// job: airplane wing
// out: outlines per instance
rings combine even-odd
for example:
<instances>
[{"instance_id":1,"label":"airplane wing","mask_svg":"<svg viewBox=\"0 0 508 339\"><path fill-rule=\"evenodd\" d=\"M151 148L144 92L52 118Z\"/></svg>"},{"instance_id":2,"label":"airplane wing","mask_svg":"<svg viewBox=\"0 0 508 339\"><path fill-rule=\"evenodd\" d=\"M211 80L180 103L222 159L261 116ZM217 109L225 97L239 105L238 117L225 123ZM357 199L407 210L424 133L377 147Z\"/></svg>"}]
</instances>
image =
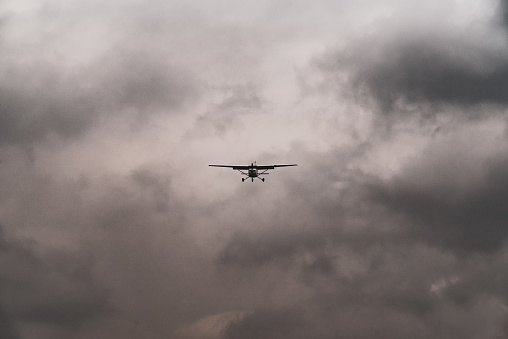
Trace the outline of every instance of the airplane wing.
<instances>
[{"instance_id":1,"label":"airplane wing","mask_svg":"<svg viewBox=\"0 0 508 339\"><path fill-rule=\"evenodd\" d=\"M234 170L247 170L251 167L249 166L243 166L227 165L210 165L208 166L217 167L221 167L232 168Z\"/></svg>"},{"instance_id":2,"label":"airplane wing","mask_svg":"<svg viewBox=\"0 0 508 339\"><path fill-rule=\"evenodd\" d=\"M284 167L293 166L297 166L297 164L285 164L283 165L272 165L266 166L260 165L262 166L257 166L257 168L262 170L269 169L273 169L277 167Z\"/></svg>"}]
</instances>

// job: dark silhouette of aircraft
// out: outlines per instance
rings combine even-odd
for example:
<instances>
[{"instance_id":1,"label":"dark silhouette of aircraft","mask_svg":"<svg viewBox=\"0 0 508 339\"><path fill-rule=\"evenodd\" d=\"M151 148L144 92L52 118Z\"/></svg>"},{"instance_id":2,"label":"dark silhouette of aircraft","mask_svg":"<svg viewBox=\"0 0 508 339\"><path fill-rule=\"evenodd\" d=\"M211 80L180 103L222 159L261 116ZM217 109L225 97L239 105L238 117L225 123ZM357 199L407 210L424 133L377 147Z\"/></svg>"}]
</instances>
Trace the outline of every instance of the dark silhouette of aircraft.
<instances>
[{"instance_id":1,"label":"dark silhouette of aircraft","mask_svg":"<svg viewBox=\"0 0 508 339\"><path fill-rule=\"evenodd\" d=\"M261 175L269 175L268 171L277 167L282 167L297 166L297 164L272 165L257 165L255 162L250 165L245 166L225 165L208 165L214 167L221 167L232 168L233 170L237 170L241 173L247 177L241 179L243 183L247 178L251 178L252 183L256 177L257 178L264 182L265 178L260 178Z\"/></svg>"}]
</instances>

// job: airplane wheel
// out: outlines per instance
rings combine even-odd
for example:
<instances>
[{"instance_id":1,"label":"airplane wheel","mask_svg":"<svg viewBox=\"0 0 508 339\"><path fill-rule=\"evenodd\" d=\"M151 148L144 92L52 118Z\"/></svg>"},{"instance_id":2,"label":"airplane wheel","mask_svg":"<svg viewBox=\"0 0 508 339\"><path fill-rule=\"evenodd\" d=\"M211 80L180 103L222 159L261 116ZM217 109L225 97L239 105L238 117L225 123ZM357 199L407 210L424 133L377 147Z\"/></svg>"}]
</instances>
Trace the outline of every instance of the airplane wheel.
<instances>
[{"instance_id":1,"label":"airplane wheel","mask_svg":"<svg viewBox=\"0 0 508 339\"><path fill-rule=\"evenodd\" d=\"M242 178L242 182L244 182L244 180L246 179Z\"/></svg>"},{"instance_id":2,"label":"airplane wheel","mask_svg":"<svg viewBox=\"0 0 508 339\"><path fill-rule=\"evenodd\" d=\"M266 181L264 180L266 179L262 178L262 182Z\"/></svg>"}]
</instances>

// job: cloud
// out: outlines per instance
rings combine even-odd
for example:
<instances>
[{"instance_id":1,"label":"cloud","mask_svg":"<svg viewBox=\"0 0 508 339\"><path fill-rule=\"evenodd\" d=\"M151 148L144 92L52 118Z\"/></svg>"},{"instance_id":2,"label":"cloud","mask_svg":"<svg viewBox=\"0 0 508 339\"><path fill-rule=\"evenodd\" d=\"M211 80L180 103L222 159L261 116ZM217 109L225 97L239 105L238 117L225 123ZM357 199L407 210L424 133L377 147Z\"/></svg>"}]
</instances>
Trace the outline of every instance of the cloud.
<instances>
[{"instance_id":1,"label":"cloud","mask_svg":"<svg viewBox=\"0 0 508 339\"><path fill-rule=\"evenodd\" d=\"M165 64L139 56L135 57L111 55L107 58L99 60L85 69L71 74L64 72L51 64L37 64L23 68L10 64L17 70L3 73L9 82L0 87L1 136L0 143L32 143L40 141L49 136L54 135L64 138L78 138L105 119L110 119L116 116L134 117L139 124L155 113L172 114L196 92L194 85L182 72L172 70Z\"/></svg>"},{"instance_id":2,"label":"cloud","mask_svg":"<svg viewBox=\"0 0 508 339\"><path fill-rule=\"evenodd\" d=\"M82 176L78 183L70 179L37 178L30 170L17 173L31 180L17 186L22 191L9 195L10 201L21 200L23 205L11 204L12 210L7 211L5 199L2 214L7 234L11 234L2 244L0 255L0 269L2 273L1 306L5 311L5 330L12 328L13 333L22 333L28 337L55 338L79 335L86 337L105 336L132 338L142 335L155 338L168 336L182 326L210 313L224 311L224 306L218 301L227 298L227 291L218 284L209 258L191 235L197 230L188 220L192 215L199 216L191 203L184 204L171 189L171 183L166 173L158 169L144 166L127 174L96 178ZM27 234L24 239L20 234Z\"/></svg>"},{"instance_id":3,"label":"cloud","mask_svg":"<svg viewBox=\"0 0 508 339\"><path fill-rule=\"evenodd\" d=\"M507 198L508 184L504 175L507 163L506 157L502 154L483 161L483 167L478 174L469 163L475 161L470 150L461 149L462 146L456 146L446 151L438 150L435 145L405 169L402 174L382 183L372 184L371 189L374 200L393 211L401 214L408 218L408 225L412 225L426 241L434 245L459 252L496 251L503 247L508 234L503 225L508 216L501 202Z\"/></svg>"},{"instance_id":4,"label":"cloud","mask_svg":"<svg viewBox=\"0 0 508 339\"><path fill-rule=\"evenodd\" d=\"M499 10L501 18L504 22L506 25L508 22L508 2L505 0L500 0L499 3Z\"/></svg>"},{"instance_id":5,"label":"cloud","mask_svg":"<svg viewBox=\"0 0 508 339\"><path fill-rule=\"evenodd\" d=\"M508 216L502 206L508 195L506 126L507 44L491 18L469 16L473 10L456 2L348 1L289 5L288 0L244 4L227 0L210 4L178 1L143 3L138 0L58 4L9 3L12 12L1 21L0 146L0 220L4 234L0 242L0 336L16 338L173 338L177 339L276 338L493 338L506 335L507 234L503 226ZM208 163L249 163L256 159L260 163L298 162L299 167L273 171L266 182L242 183L232 172L210 171ZM491 11L493 4L472 0L471 7ZM20 145L31 151L29 162Z\"/></svg>"},{"instance_id":6,"label":"cloud","mask_svg":"<svg viewBox=\"0 0 508 339\"><path fill-rule=\"evenodd\" d=\"M376 152L375 142L362 153L353 152L349 155L335 151L314 156L310 172L315 174L312 181L303 180L309 173L299 173L294 183L288 180L286 202L272 201L274 208L263 208L263 217L236 218L236 223L254 225L232 235L218 254L216 265L230 274L245 276L243 285L262 291L267 297L262 303L267 309L231 326L232 335L260 338L274 336L332 338L338 336L365 338L403 338L412 335L429 338L449 333L452 338L496 335L504 325L506 296L499 287L507 279L498 273L504 260L506 234L503 230L503 221L507 217L502 206L504 199L505 145L502 128L491 128L499 120L492 118L491 122L466 122L437 136L429 137L427 147L406 159L405 164L385 180L360 170L347 170L348 165L355 168L367 153ZM285 322L296 313L300 320Z\"/></svg>"},{"instance_id":7,"label":"cloud","mask_svg":"<svg viewBox=\"0 0 508 339\"><path fill-rule=\"evenodd\" d=\"M175 332L176 337L183 339L209 339L222 338L226 330L234 323L241 321L241 319L245 317L247 313L243 311L229 311L222 313L208 316L201 319L187 327L180 329Z\"/></svg>"},{"instance_id":8,"label":"cloud","mask_svg":"<svg viewBox=\"0 0 508 339\"><path fill-rule=\"evenodd\" d=\"M490 113L483 110L480 105L507 105L505 93L508 86L508 46L495 31L483 32L469 28L467 36L464 32L449 30L439 26L423 32L419 29L409 29L404 33L386 28L375 33L370 37L363 37L349 41L344 47L319 63L322 70L334 76L338 84L352 88L353 94L363 104L374 103L383 114L396 116L434 114L450 106L460 107L462 115L480 117Z\"/></svg>"},{"instance_id":9,"label":"cloud","mask_svg":"<svg viewBox=\"0 0 508 339\"><path fill-rule=\"evenodd\" d=\"M287 310L261 310L247 315L240 320L230 324L225 332L224 338L230 339L243 338L248 339L265 338L269 339L274 338L288 337L295 338L308 338L309 335L316 336L315 331L309 329L306 320L299 310L292 309Z\"/></svg>"},{"instance_id":10,"label":"cloud","mask_svg":"<svg viewBox=\"0 0 508 339\"><path fill-rule=\"evenodd\" d=\"M250 82L246 84L224 85L210 91L218 97L215 102L208 107L206 112L198 117L192 130L186 135L192 139L196 136L201 138L216 135L222 136L228 133L232 129L239 129L239 121L242 116L264 113L266 103L256 86Z\"/></svg>"},{"instance_id":11,"label":"cloud","mask_svg":"<svg viewBox=\"0 0 508 339\"><path fill-rule=\"evenodd\" d=\"M69 330L73 331L97 317L105 316L112 308L108 301L108 291L95 280L91 271L94 264L94 258L90 255L68 251L54 251L41 253L36 243L21 240L7 239L2 235L0 269L2 273L1 283L2 307L2 330L6 332L7 337L16 338L15 334L20 325L25 326L48 326L57 329L53 334L65 333Z\"/></svg>"},{"instance_id":12,"label":"cloud","mask_svg":"<svg viewBox=\"0 0 508 339\"><path fill-rule=\"evenodd\" d=\"M50 51L58 55L71 47L56 27L52 27L55 32L52 36L45 31L32 32L37 43L26 37L26 44L19 44L7 38L2 47L3 54L0 72L4 80L0 85L0 144L33 144L54 136L66 139L78 138L97 126L115 118L132 119L139 125L158 114L174 114L199 93L196 77L182 67L178 67L170 60L155 56L148 51L132 50L125 41L113 42L109 36L105 39L115 46L91 52L92 56L85 60L72 62L72 57L53 58L46 55ZM5 32L25 29L30 33L22 15L11 14L0 29ZM46 23L54 14L51 6L46 9L35 11L33 20ZM67 23L56 20L55 25L61 25L61 31L68 30ZM35 52L45 44L50 47L41 50L40 55Z\"/></svg>"}]
</instances>

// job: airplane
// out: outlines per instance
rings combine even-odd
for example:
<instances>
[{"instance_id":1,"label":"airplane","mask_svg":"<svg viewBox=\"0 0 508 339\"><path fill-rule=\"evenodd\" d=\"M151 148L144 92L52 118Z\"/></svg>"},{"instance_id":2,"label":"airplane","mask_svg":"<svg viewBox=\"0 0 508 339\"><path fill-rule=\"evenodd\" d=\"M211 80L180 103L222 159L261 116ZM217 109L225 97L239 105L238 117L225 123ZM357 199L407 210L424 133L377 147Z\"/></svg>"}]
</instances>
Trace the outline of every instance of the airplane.
<instances>
[{"instance_id":1,"label":"airplane","mask_svg":"<svg viewBox=\"0 0 508 339\"><path fill-rule=\"evenodd\" d=\"M242 182L251 177L251 181L253 182L255 178L259 178L263 183L265 179L260 177L262 175L268 175L268 170L273 169L277 167L282 167L297 166L297 164L272 165L257 165L255 162L250 165L245 166L223 165L208 165L214 167L221 167L232 168L233 170L237 170L241 173L247 177L242 178Z\"/></svg>"}]
</instances>

